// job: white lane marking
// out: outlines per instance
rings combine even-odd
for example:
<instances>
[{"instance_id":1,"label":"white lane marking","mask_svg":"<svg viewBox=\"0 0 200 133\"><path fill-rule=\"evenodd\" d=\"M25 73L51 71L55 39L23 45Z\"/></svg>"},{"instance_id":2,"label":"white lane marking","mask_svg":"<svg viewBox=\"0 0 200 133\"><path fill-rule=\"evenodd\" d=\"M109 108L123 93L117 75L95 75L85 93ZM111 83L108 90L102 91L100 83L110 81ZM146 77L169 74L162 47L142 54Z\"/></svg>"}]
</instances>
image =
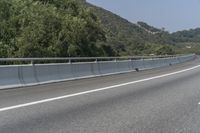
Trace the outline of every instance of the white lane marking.
<instances>
[{"instance_id":1,"label":"white lane marking","mask_svg":"<svg viewBox=\"0 0 200 133\"><path fill-rule=\"evenodd\" d=\"M87 91L73 94L66 95L52 98L36 101L23 104L21 104L13 106L8 107L0 108L0 112L16 109L29 106L35 105L43 103L51 102L52 101L64 99L68 98L82 95L87 94L88 94L101 91L105 90L109 90L110 89L124 86L138 83L147 81L155 79L157 79L165 77L170 76L181 73L192 70L196 69L200 67L200 65L199 65L186 69L170 73L161 75L148 78L135 81L124 83L116 85L105 87L97 89Z\"/></svg>"}]
</instances>

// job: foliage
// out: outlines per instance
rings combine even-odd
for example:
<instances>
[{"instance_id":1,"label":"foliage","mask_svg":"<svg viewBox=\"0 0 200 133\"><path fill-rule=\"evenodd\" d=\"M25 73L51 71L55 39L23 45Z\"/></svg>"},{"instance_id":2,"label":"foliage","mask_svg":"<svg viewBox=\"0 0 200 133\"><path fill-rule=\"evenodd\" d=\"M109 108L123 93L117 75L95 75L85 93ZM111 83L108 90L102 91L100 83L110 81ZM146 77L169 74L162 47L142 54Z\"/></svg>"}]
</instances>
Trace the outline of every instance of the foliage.
<instances>
[{"instance_id":1,"label":"foliage","mask_svg":"<svg viewBox=\"0 0 200 133\"><path fill-rule=\"evenodd\" d=\"M188 30L172 33L171 34L164 30L153 27L144 22L139 22L136 24L134 24L128 21L113 13L99 7L89 4L86 5L91 8L100 19L105 30L107 34L107 40L106 44L111 46L117 55L146 55L153 54L157 55L164 54L169 54L188 53L193 52L198 53L199 50L200 52L200 48L194 46L198 49L194 50L188 49L184 49L180 48L179 50L178 44L187 42L191 43L191 45L194 43L200 43L200 28Z\"/></svg>"},{"instance_id":2,"label":"foliage","mask_svg":"<svg viewBox=\"0 0 200 133\"><path fill-rule=\"evenodd\" d=\"M169 33L153 27L143 22L139 22L137 23L141 25L141 27L126 20L117 15L103 9L90 4L86 5L91 8L100 19L104 28L106 32L107 40L108 41L104 42L105 44L111 46L114 51L115 51L116 55L140 55L157 54L156 52L155 54L155 49L160 47L161 44L172 44L169 39ZM165 54L169 51L164 49L163 49ZM153 32L158 32L155 34L151 33ZM169 54L172 52L168 53Z\"/></svg>"},{"instance_id":3,"label":"foliage","mask_svg":"<svg viewBox=\"0 0 200 133\"><path fill-rule=\"evenodd\" d=\"M152 26L149 26L147 23L140 21L138 22L137 23L137 24L146 29L152 32L163 32L161 30L156 28Z\"/></svg>"},{"instance_id":4,"label":"foliage","mask_svg":"<svg viewBox=\"0 0 200 133\"><path fill-rule=\"evenodd\" d=\"M98 51L102 49L95 45L97 41L105 41L105 33L101 27L98 18L89 10L83 7L78 1L72 0L11 0L13 1L2 0L0 3L0 17L2 21L0 23L0 57L8 56L12 57L16 56L21 57L25 57L66 56L99 56Z\"/></svg>"},{"instance_id":5,"label":"foliage","mask_svg":"<svg viewBox=\"0 0 200 133\"><path fill-rule=\"evenodd\" d=\"M98 7L92 5L85 2L85 0L0 0L0 57L61 57L84 56L108 56L145 55L156 54L154 55L167 54L186 53L193 52L200 53L200 48L197 44L193 46L193 43L200 43L200 30L199 28L186 31L182 31L170 34L169 33L153 27L143 22L138 22L139 26L128 21L110 12ZM181 46L186 42L193 47L190 49ZM151 32L157 32L155 34Z\"/></svg>"},{"instance_id":6,"label":"foliage","mask_svg":"<svg viewBox=\"0 0 200 133\"><path fill-rule=\"evenodd\" d=\"M181 31L176 32L172 34L171 35L171 39L175 42L191 42L200 43L200 28L195 28L197 29L193 29Z\"/></svg>"}]
</instances>

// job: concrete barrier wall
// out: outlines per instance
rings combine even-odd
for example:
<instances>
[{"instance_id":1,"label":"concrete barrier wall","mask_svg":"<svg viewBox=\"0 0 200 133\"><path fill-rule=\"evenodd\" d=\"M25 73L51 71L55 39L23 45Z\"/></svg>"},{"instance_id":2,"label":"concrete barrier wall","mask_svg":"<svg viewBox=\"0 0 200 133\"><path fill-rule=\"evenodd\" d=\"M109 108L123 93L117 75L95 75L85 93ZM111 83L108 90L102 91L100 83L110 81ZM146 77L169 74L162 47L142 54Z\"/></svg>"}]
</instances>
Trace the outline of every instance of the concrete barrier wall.
<instances>
[{"instance_id":1,"label":"concrete barrier wall","mask_svg":"<svg viewBox=\"0 0 200 133\"><path fill-rule=\"evenodd\" d=\"M59 64L58 66L58 70L59 76L61 80L68 79L73 79L74 77L74 73L73 75L72 68L73 66L69 64Z\"/></svg>"},{"instance_id":2,"label":"concrete barrier wall","mask_svg":"<svg viewBox=\"0 0 200 133\"><path fill-rule=\"evenodd\" d=\"M19 67L17 66L1 66L0 69L0 88L3 89L1 88L6 88L22 86L21 82L22 83L23 83L20 78L19 76L21 75L19 69Z\"/></svg>"},{"instance_id":3,"label":"concrete barrier wall","mask_svg":"<svg viewBox=\"0 0 200 133\"><path fill-rule=\"evenodd\" d=\"M138 70L143 70L156 68L166 66L168 66L193 60L197 57L194 53L190 55L186 55L177 57L165 58L148 59L142 60L110 61L104 62L80 63L66 64L62 63L58 64L47 64L25 65L18 65L0 66L0 89L12 88L19 87L50 83L77 79L108 75L122 73Z\"/></svg>"}]
</instances>

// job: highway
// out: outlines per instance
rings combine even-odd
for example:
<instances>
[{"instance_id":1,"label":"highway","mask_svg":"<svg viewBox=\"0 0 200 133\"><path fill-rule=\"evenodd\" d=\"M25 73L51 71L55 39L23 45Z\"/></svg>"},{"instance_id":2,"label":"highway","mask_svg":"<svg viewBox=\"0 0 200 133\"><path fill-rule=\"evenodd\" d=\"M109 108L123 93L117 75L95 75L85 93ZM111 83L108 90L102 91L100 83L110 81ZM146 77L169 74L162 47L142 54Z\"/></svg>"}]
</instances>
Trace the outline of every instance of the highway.
<instances>
[{"instance_id":1,"label":"highway","mask_svg":"<svg viewBox=\"0 0 200 133\"><path fill-rule=\"evenodd\" d=\"M200 59L195 59L197 60L181 64L155 69L116 75L92 78L43 85L5 90L0 90L0 133L200 133Z\"/></svg>"}]
</instances>

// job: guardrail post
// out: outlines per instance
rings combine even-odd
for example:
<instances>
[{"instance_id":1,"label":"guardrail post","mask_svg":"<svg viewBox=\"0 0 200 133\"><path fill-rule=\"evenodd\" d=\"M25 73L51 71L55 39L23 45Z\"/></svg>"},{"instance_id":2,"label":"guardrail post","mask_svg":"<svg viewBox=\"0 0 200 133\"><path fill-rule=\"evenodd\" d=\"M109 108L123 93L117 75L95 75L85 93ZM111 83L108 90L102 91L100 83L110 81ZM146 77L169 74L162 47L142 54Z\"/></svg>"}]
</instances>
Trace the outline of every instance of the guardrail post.
<instances>
[{"instance_id":1,"label":"guardrail post","mask_svg":"<svg viewBox=\"0 0 200 133\"><path fill-rule=\"evenodd\" d=\"M71 64L72 64L71 60L70 58L68 63Z\"/></svg>"},{"instance_id":2,"label":"guardrail post","mask_svg":"<svg viewBox=\"0 0 200 133\"><path fill-rule=\"evenodd\" d=\"M34 65L34 61L32 60L31 59L31 64Z\"/></svg>"}]
</instances>

